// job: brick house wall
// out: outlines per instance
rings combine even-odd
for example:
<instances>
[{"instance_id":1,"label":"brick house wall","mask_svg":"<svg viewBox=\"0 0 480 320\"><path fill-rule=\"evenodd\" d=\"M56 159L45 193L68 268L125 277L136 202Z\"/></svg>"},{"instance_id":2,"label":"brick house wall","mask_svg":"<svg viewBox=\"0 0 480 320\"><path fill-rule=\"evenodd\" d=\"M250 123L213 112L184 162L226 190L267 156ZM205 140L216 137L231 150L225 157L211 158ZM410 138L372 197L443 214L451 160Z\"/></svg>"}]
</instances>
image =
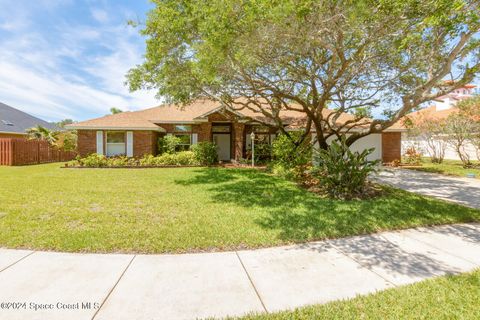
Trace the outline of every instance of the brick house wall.
<instances>
[{"instance_id":1,"label":"brick house wall","mask_svg":"<svg viewBox=\"0 0 480 320\"><path fill-rule=\"evenodd\" d=\"M82 157L84 157L90 154L95 153L96 153L96 130L78 130L77 133L77 153Z\"/></svg>"},{"instance_id":2,"label":"brick house wall","mask_svg":"<svg viewBox=\"0 0 480 320\"><path fill-rule=\"evenodd\" d=\"M146 154L150 154L157 155L157 141L159 136L158 132L154 131L133 131L133 157L141 157Z\"/></svg>"},{"instance_id":3,"label":"brick house wall","mask_svg":"<svg viewBox=\"0 0 480 320\"><path fill-rule=\"evenodd\" d=\"M396 160L401 161L401 132L382 132L382 159L383 163L388 163Z\"/></svg>"},{"instance_id":4,"label":"brick house wall","mask_svg":"<svg viewBox=\"0 0 480 320\"><path fill-rule=\"evenodd\" d=\"M133 157L141 157L146 154L157 154L157 142L159 135L159 133L155 131L142 131L132 130L133 134ZM96 140L96 132L100 130L79 130L78 129L77 151L80 156L84 157L97 151ZM107 130L103 130L104 148L104 153L106 148L106 134Z\"/></svg>"}]
</instances>

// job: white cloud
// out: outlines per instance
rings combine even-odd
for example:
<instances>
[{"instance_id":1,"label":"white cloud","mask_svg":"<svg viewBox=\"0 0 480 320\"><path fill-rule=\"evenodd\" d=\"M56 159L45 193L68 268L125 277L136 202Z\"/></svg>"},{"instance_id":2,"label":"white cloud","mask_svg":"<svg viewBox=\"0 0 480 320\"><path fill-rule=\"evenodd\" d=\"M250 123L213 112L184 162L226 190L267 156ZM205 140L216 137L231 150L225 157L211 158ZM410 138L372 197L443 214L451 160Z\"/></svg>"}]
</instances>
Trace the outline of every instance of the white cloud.
<instances>
[{"instance_id":1,"label":"white cloud","mask_svg":"<svg viewBox=\"0 0 480 320\"><path fill-rule=\"evenodd\" d=\"M97 8L92 8L91 11L92 17L97 21L101 23L106 23L110 21L107 11Z\"/></svg>"},{"instance_id":2,"label":"white cloud","mask_svg":"<svg viewBox=\"0 0 480 320\"><path fill-rule=\"evenodd\" d=\"M158 105L159 101L154 98L155 93L142 91L130 93L124 85L126 71L142 60L143 44L136 32L123 24L115 25L111 24L96 28L86 25L57 25L58 32L54 34L55 40L49 39L49 34L43 34L30 27L26 30L21 30L9 37L0 38L0 46L9 49L0 51L0 101L8 104L48 120L56 120L67 118L82 120L109 113L111 106L127 110L141 109ZM97 12L96 19L107 22L109 17Z\"/></svg>"}]
</instances>

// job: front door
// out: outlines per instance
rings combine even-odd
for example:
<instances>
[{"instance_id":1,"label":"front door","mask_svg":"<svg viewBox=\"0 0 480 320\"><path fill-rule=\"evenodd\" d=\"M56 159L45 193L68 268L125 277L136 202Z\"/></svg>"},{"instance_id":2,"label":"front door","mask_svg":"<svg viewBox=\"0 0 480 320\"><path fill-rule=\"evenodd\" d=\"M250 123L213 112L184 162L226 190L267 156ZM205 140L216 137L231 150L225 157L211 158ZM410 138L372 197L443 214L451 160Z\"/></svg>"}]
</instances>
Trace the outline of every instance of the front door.
<instances>
[{"instance_id":1,"label":"front door","mask_svg":"<svg viewBox=\"0 0 480 320\"><path fill-rule=\"evenodd\" d=\"M218 159L222 161L230 161L231 159L231 136L232 135L223 133L221 134L213 134L213 142L217 145L217 149Z\"/></svg>"}]
</instances>

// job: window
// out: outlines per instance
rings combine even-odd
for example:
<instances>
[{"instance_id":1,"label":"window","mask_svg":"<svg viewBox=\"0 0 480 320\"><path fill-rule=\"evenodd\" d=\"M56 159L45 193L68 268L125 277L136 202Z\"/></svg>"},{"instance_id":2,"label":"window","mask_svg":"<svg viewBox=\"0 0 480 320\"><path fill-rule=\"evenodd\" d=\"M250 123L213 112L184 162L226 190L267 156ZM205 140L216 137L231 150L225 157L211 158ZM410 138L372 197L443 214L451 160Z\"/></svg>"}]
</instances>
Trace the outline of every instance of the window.
<instances>
[{"instance_id":1,"label":"window","mask_svg":"<svg viewBox=\"0 0 480 320\"><path fill-rule=\"evenodd\" d=\"M180 139L180 143L176 146L176 151L185 151L190 149L191 143L191 135L189 134L175 134L174 136Z\"/></svg>"},{"instance_id":2,"label":"window","mask_svg":"<svg viewBox=\"0 0 480 320\"><path fill-rule=\"evenodd\" d=\"M231 126L229 125L216 125L212 126L212 132L215 133L230 133L231 131Z\"/></svg>"},{"instance_id":3,"label":"window","mask_svg":"<svg viewBox=\"0 0 480 320\"><path fill-rule=\"evenodd\" d=\"M174 130L176 132L191 132L192 130L192 129L191 125L175 125Z\"/></svg>"},{"instance_id":4,"label":"window","mask_svg":"<svg viewBox=\"0 0 480 320\"><path fill-rule=\"evenodd\" d=\"M126 154L125 143L126 138L125 136L125 132L119 131L109 131L107 132L106 143L106 155L109 156L125 155Z\"/></svg>"}]
</instances>

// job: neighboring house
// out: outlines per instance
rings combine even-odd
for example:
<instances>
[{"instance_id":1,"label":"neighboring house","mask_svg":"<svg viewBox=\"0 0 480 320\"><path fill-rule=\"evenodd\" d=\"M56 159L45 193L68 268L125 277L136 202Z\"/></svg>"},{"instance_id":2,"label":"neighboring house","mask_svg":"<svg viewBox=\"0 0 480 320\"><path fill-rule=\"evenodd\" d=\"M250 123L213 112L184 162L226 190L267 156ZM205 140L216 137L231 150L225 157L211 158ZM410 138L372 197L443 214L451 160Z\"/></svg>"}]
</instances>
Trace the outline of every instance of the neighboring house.
<instances>
[{"instance_id":1,"label":"neighboring house","mask_svg":"<svg viewBox=\"0 0 480 320\"><path fill-rule=\"evenodd\" d=\"M201 99L182 108L175 105L164 105L140 111L119 113L66 126L67 129L75 129L78 133L78 152L82 157L92 153L104 154L108 156L123 155L138 157L148 154L157 154L157 139L166 135L174 135L180 138L182 142L181 148L186 149L191 145L203 141L213 141L218 147L218 158L223 161L238 160L247 156L251 149L251 133L255 132L255 143L271 143L278 133L278 128L264 125L267 120L262 114L249 109L235 110L225 106L218 102L206 99ZM379 134L373 134L359 140L351 148L361 150L374 147L376 151L371 157L388 162L401 158L401 132L405 130L398 126ZM294 111L282 111L280 115L288 130L300 130L305 118L303 114ZM338 122L354 119L352 115L342 114Z\"/></svg>"},{"instance_id":2,"label":"neighboring house","mask_svg":"<svg viewBox=\"0 0 480 320\"><path fill-rule=\"evenodd\" d=\"M454 90L446 95L437 98L434 101L436 107L436 111L448 110L449 109L454 108L456 104L460 101L470 98L474 95L476 91L475 92L476 85L468 84L463 87Z\"/></svg>"},{"instance_id":3,"label":"neighboring house","mask_svg":"<svg viewBox=\"0 0 480 320\"><path fill-rule=\"evenodd\" d=\"M472 97L475 93L476 85L469 84L435 100L434 105L418 111L410 113L405 117L414 123L417 121L440 120L446 119L452 114L458 112L456 105L458 102ZM407 131L402 134L402 154L404 154L407 149L413 146L417 148L420 152L426 156L428 155L427 148L427 141L417 137L409 135ZM447 144L445 151L445 159L460 160L459 156L452 146ZM465 146L465 150L471 159L476 159L476 150L469 142Z\"/></svg>"},{"instance_id":4,"label":"neighboring house","mask_svg":"<svg viewBox=\"0 0 480 320\"><path fill-rule=\"evenodd\" d=\"M26 137L26 130L27 130L38 125L51 129L55 129L55 125L14 108L0 102L0 138L21 138Z\"/></svg>"}]
</instances>

